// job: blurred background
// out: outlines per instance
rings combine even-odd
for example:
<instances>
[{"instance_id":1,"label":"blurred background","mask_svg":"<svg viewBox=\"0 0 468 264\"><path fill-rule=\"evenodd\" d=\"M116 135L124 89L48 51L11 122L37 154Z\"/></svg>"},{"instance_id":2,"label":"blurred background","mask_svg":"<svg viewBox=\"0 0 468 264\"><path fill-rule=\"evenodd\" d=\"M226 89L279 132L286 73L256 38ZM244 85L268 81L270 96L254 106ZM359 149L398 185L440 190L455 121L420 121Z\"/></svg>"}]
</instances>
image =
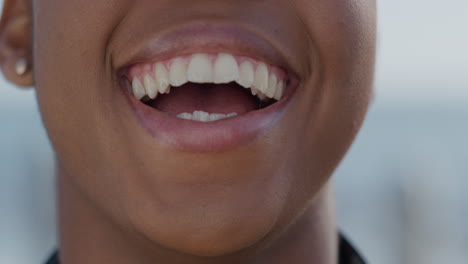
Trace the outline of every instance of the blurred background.
<instances>
[{"instance_id":1,"label":"blurred background","mask_svg":"<svg viewBox=\"0 0 468 264\"><path fill-rule=\"evenodd\" d=\"M433 263L466 264L468 257L468 142L468 36L468 0L380 0L379 5L379 46L376 85L377 96L362 130L351 150L335 174L339 224L344 233L353 241L371 263L388 264L429 264ZM38 113L33 90L18 90L0 78L0 221L0 263L39 264L50 254L56 244L53 169L53 156Z\"/></svg>"}]
</instances>

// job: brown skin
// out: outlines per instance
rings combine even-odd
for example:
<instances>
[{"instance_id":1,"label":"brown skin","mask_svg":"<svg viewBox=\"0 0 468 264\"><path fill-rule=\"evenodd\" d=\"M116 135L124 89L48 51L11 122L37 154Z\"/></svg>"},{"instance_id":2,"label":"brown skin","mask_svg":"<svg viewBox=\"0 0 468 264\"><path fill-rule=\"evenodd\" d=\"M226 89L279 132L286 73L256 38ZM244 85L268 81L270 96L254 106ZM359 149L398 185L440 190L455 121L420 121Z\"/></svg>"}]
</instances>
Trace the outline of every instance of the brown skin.
<instances>
[{"instance_id":1,"label":"brown skin","mask_svg":"<svg viewBox=\"0 0 468 264\"><path fill-rule=\"evenodd\" d=\"M331 197L330 177L351 144L362 123L371 98L375 50L375 0L316 0L218 1L166 0L151 1L117 0L51 0L6 0L0 30L0 60L3 72L10 81L22 86L35 86L42 116L57 157L59 197L60 249L62 262L66 264L85 263L299 263L337 263L337 241ZM286 117L265 136L248 145L220 153L189 153L163 146L144 134L137 126L118 89L115 62L120 62L126 52L132 52L139 39L156 35L167 26L194 19L240 23L264 33L279 47L300 77L301 82ZM22 76L15 75L15 61L24 56L31 62L29 72Z\"/></svg>"}]
</instances>

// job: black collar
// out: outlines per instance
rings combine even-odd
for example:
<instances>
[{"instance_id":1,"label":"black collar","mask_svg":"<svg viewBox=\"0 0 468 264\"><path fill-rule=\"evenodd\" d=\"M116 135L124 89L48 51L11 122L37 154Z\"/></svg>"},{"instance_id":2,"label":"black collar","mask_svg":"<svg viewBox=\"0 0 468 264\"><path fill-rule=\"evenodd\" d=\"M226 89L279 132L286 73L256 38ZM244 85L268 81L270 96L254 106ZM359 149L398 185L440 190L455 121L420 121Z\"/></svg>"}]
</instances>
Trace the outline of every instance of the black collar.
<instances>
[{"instance_id":1,"label":"black collar","mask_svg":"<svg viewBox=\"0 0 468 264\"><path fill-rule=\"evenodd\" d=\"M359 253L357 251L348 241L343 235L340 235L339 250L339 264L366 264L366 263Z\"/></svg>"},{"instance_id":2,"label":"black collar","mask_svg":"<svg viewBox=\"0 0 468 264\"><path fill-rule=\"evenodd\" d=\"M343 236L340 236L339 251L339 263L337 264L365 264L365 261L363 259L352 246ZM48 264L60 264L58 257L58 252L57 252L53 254L53 256L45 263Z\"/></svg>"}]
</instances>

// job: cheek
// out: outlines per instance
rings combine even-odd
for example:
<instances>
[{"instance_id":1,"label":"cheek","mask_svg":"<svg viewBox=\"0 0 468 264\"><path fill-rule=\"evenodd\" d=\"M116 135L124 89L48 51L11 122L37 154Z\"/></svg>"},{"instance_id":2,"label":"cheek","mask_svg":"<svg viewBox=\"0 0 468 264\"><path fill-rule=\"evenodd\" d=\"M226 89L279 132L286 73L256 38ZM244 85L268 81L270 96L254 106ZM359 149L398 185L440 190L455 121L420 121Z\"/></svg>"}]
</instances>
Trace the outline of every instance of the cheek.
<instances>
[{"instance_id":1,"label":"cheek","mask_svg":"<svg viewBox=\"0 0 468 264\"><path fill-rule=\"evenodd\" d=\"M334 81L328 76L337 75L348 78L365 77L362 75L367 75L372 76L372 70L368 69L374 65L376 18L376 8L374 0L331 0L327 1L319 0L315 1L303 0L295 0L294 2L299 13L309 33L309 38L317 52L310 53L312 57L310 61L319 60L322 77L327 81ZM344 78L337 78L338 82Z\"/></svg>"},{"instance_id":2,"label":"cheek","mask_svg":"<svg viewBox=\"0 0 468 264\"><path fill-rule=\"evenodd\" d=\"M297 115L306 113L305 122L299 125L298 131L302 131L303 144L297 144L305 154L296 157L297 167L306 167L311 173L316 175L322 180L333 171L348 149L363 122L372 94L375 57L375 26L376 22L374 1L343 1L339 0L323 1L308 1L296 0L294 3L309 33L308 37L313 47L309 60L313 62L310 77L305 83L302 96L298 101ZM315 181L320 180L315 177L300 181ZM312 184L306 184L302 182L302 186L317 186Z\"/></svg>"},{"instance_id":3,"label":"cheek","mask_svg":"<svg viewBox=\"0 0 468 264\"><path fill-rule=\"evenodd\" d=\"M77 152L84 151L86 145L94 145L93 149L100 145L92 141L93 137L85 136L91 134L102 135L106 118L105 114L110 111L102 98L111 98L113 94L113 78L108 68L106 45L116 21L124 8L122 1L115 1L113 8L109 8L109 1L101 0L93 1L92 9L88 0L43 0L34 2L34 57L35 81L39 103L43 119L55 148L58 152L65 151L78 156ZM96 154L90 153L78 153L82 156Z\"/></svg>"},{"instance_id":4,"label":"cheek","mask_svg":"<svg viewBox=\"0 0 468 264\"><path fill-rule=\"evenodd\" d=\"M317 111L328 118L318 122L314 119L314 123L323 124L338 118L342 119L346 118L353 122L363 118L365 112L371 96L375 59L376 9L375 0L355 0L345 1L341 0L321 1L314 1L296 0L297 9L304 19L304 23L310 33L309 37L315 52L311 52L310 60L315 62L312 71L313 80L310 80L308 85L315 85L321 88L315 89L308 89L308 96L311 97L314 90L314 96L319 96L320 106L321 110ZM330 118L333 112L335 118Z\"/></svg>"},{"instance_id":5,"label":"cheek","mask_svg":"<svg viewBox=\"0 0 468 264\"><path fill-rule=\"evenodd\" d=\"M125 160L116 148L116 140L110 136L117 130L111 121L110 108L103 98L111 100L114 93L113 76L105 65L108 65L105 46L112 29L123 8L116 3L114 8L108 7L110 1L95 0L91 9L88 0L43 0L34 2L34 58L35 82L40 109L44 123L62 169L72 176L71 179L93 192L97 190L114 190L108 187L112 182L112 178L120 175L125 167L124 162L120 162L118 166L112 166L112 160ZM102 199L103 203L112 202Z\"/></svg>"}]
</instances>

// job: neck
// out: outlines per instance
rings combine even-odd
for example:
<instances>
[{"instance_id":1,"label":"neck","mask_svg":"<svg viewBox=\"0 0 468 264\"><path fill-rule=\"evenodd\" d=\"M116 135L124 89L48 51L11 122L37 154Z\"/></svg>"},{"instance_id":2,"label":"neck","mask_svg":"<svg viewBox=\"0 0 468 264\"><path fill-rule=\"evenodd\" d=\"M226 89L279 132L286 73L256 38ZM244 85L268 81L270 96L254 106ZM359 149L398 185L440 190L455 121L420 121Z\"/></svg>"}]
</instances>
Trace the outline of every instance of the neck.
<instances>
[{"instance_id":1,"label":"neck","mask_svg":"<svg viewBox=\"0 0 468 264\"><path fill-rule=\"evenodd\" d=\"M281 236L262 250L248 249L241 252L214 258L203 258L186 255L163 248L157 245L150 245L139 236L112 221L78 190L63 177L59 177L59 224L60 258L62 264L87 264L110 263L118 264L149 263L159 263L170 264L174 263L207 264L224 263L269 264L289 263L304 264L314 263L327 264L337 264L337 234L333 209L332 188L328 185L320 192L302 216L297 219ZM263 245L257 245L257 249Z\"/></svg>"}]
</instances>

